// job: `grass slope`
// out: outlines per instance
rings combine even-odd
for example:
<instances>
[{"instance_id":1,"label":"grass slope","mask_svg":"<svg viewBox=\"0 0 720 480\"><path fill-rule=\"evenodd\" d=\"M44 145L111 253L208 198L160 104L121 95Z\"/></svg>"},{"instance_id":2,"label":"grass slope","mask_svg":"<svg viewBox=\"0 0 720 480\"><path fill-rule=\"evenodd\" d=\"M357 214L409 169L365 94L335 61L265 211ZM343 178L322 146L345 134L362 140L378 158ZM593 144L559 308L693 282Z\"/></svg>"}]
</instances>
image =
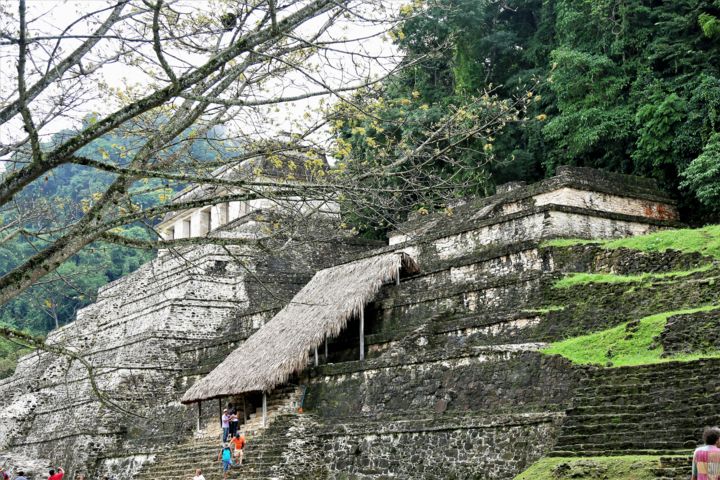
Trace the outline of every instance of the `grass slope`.
<instances>
[{"instance_id":1,"label":"grass slope","mask_svg":"<svg viewBox=\"0 0 720 480\"><path fill-rule=\"evenodd\" d=\"M658 466L660 457L654 456L618 456L616 457L597 457L575 458L552 457L541 459L515 478L515 480L592 480L602 479L623 480L656 480L652 469Z\"/></svg>"},{"instance_id":2,"label":"grass slope","mask_svg":"<svg viewBox=\"0 0 720 480\"><path fill-rule=\"evenodd\" d=\"M640 365L673 361L689 361L701 358L720 357L720 351L700 354L686 354L668 357L662 357L663 350L662 346L656 344L655 339L663 330L669 317L674 315L687 314L718 309L720 306L705 306L697 308L665 312L643 318L636 322L630 322L602 331L568 339L550 344L541 351L546 354L559 354L576 364L590 364L605 365L611 362L613 367Z\"/></svg>"},{"instance_id":3,"label":"grass slope","mask_svg":"<svg viewBox=\"0 0 720 480\"><path fill-rule=\"evenodd\" d=\"M543 245L560 247L588 243L599 244L608 249L626 248L648 252L655 251L661 252L671 249L688 253L697 252L720 260L720 225L711 225L697 229L682 229L661 231L646 235L624 238L615 240L593 241L578 239L562 239L545 242Z\"/></svg>"},{"instance_id":4,"label":"grass slope","mask_svg":"<svg viewBox=\"0 0 720 480\"><path fill-rule=\"evenodd\" d=\"M635 275L623 275L600 273L578 273L570 274L561 279L554 284L554 288L570 288L579 285L594 283L638 283L652 281L672 280L689 276L694 274L708 271L713 268L713 264L708 264L693 269L678 271L674 271L656 274L646 273Z\"/></svg>"}]
</instances>

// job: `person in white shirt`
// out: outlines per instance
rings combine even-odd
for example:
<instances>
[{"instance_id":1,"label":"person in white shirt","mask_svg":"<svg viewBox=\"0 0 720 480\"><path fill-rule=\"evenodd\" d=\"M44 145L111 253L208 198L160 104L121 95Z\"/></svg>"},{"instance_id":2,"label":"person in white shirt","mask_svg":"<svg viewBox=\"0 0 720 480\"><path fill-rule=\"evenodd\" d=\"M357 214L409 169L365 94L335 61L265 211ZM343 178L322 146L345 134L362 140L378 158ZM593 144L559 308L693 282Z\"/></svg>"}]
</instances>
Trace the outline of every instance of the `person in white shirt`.
<instances>
[{"instance_id":1,"label":"person in white shirt","mask_svg":"<svg viewBox=\"0 0 720 480\"><path fill-rule=\"evenodd\" d=\"M206 480L204 476L202 474L201 469L196 469L196 474L193 478L193 480Z\"/></svg>"}]
</instances>

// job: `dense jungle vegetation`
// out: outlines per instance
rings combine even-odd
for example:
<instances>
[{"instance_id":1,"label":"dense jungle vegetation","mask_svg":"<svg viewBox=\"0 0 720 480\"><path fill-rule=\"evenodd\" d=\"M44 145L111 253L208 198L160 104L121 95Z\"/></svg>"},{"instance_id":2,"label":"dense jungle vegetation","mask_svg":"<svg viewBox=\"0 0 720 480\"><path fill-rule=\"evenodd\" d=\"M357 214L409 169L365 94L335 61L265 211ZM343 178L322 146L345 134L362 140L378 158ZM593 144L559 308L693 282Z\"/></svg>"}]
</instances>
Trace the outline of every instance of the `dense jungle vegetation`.
<instances>
[{"instance_id":1,"label":"dense jungle vegetation","mask_svg":"<svg viewBox=\"0 0 720 480\"><path fill-rule=\"evenodd\" d=\"M386 142L404 140L411 145L420 141L418 133L450 111L469 107L470 99L494 92L500 101L525 96L527 102L518 122L509 122L495 138L466 142L456 151L467 170L462 174L474 177L470 193L485 194L492 192L495 185L511 180L534 181L552 174L557 165L578 165L652 177L679 199L684 220L695 225L718 219L720 206L720 3L716 0L641 1L605 0L505 0L501 1L435 0L405 6L405 26L391 34L413 67L358 99L384 123L379 132L377 119L367 115L348 115L339 122L341 138L368 162ZM491 151L492 161L485 161Z\"/></svg>"}]
</instances>

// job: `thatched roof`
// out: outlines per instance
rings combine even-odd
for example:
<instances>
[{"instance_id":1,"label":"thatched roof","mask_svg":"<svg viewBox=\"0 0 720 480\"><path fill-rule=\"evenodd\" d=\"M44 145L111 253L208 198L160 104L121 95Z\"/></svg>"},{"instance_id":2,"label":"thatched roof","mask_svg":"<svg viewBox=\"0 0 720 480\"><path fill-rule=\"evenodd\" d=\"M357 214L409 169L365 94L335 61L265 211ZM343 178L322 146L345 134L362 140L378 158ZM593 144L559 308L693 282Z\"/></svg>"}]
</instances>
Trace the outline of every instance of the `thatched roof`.
<instances>
[{"instance_id":1,"label":"thatched roof","mask_svg":"<svg viewBox=\"0 0 720 480\"><path fill-rule=\"evenodd\" d=\"M417 263L405 253L391 252L362 259L318 271L306 286L274 317L250 337L207 376L193 385L182 398L182 404L256 391L270 391L276 386L285 382L292 374L306 368L310 358L310 351L322 344L326 339L338 336L351 318L357 317L366 304L372 300L383 284L390 283L396 279L400 269L413 273L418 271Z\"/></svg>"}]
</instances>

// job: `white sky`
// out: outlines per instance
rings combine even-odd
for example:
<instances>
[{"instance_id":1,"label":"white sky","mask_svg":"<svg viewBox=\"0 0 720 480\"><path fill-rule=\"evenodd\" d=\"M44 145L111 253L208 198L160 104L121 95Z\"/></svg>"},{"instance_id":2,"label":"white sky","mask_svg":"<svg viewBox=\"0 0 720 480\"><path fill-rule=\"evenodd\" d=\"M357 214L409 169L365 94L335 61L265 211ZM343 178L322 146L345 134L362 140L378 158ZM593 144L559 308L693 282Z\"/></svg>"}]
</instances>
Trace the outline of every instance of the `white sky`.
<instances>
[{"instance_id":1,"label":"white sky","mask_svg":"<svg viewBox=\"0 0 720 480\"><path fill-rule=\"evenodd\" d=\"M104 0L27 0L28 10L27 19L31 22L29 35L58 34L80 16L109 4ZM360 42L351 42L344 47L355 52L364 52L370 55L394 57L378 62L369 62L365 65L348 64L345 57L336 53L337 58L330 58L331 64L337 64L337 69L328 69L322 73L325 80L335 85L348 84L348 78L363 75L380 76L394 66L397 60L394 48L386 39L377 36ZM114 111L118 107L99 95L90 96L67 115L54 120L41 131L43 137L48 138L59 130L79 125L79 120L89 113L98 112L101 117ZM103 66L97 78L116 88L126 88L132 85L146 93L150 78L139 68L120 63ZM266 127L280 131L294 130L292 122L301 118L305 112L319 106L322 96L288 105L284 108L268 110L266 115L273 120L274 126ZM15 78L17 55L17 46L0 45L0 103L17 87ZM346 21L341 25L335 26L332 35L338 37L342 35L352 38L364 37L373 32L372 27ZM283 79L287 94L294 94L307 90L315 91L318 87L300 75L296 74ZM22 133L21 119L17 118L7 124L0 126L0 142L5 144L19 138ZM216 2L226 0L183 0L182 7L198 12L206 12L220 8ZM74 26L69 33L80 35L85 34L96 27L85 22ZM0 0L0 7L17 15L17 0ZM65 39L59 44L64 52L69 52L79 44L80 40ZM13 35L17 35L17 23L8 23L7 19L0 26ZM403 2L396 0L388 0L387 4L389 11L396 11ZM234 125L226 125L231 130L238 129L242 130L245 119L238 118ZM318 19L308 28L316 28L323 19ZM96 19L104 19L108 13L101 13ZM199 57L191 62L198 64L204 60ZM39 118L43 116L39 110L32 113ZM38 58L43 57L39 52L35 52ZM381 31L381 27L375 27L377 32ZM334 101L326 96L325 101ZM28 65L28 71L34 66ZM46 109L51 102L46 102Z\"/></svg>"}]
</instances>

